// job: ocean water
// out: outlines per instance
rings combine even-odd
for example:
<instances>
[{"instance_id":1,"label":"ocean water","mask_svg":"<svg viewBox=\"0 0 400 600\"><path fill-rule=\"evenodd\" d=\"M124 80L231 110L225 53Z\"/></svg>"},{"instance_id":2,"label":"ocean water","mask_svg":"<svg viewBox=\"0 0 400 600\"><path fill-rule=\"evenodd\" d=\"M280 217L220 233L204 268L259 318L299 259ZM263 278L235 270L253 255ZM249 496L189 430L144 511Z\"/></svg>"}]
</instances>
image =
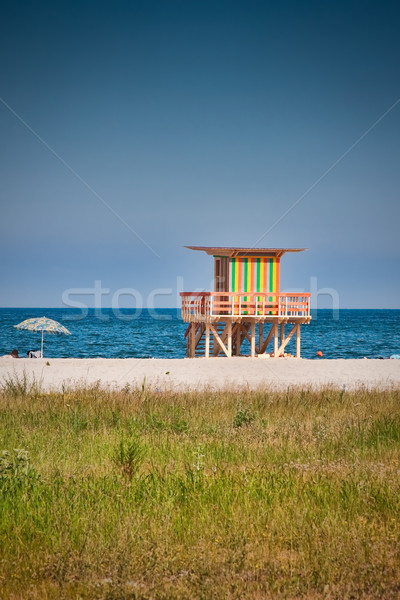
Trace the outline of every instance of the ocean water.
<instances>
[{"instance_id":1,"label":"ocean water","mask_svg":"<svg viewBox=\"0 0 400 600\"><path fill-rule=\"evenodd\" d=\"M84 358L95 357L118 358L136 357L145 358L184 358L186 348L184 336L187 326L180 318L180 311L172 309L143 310L140 314L134 310L122 309L115 315L112 309L90 310L83 318L80 309L52 308L0 308L0 355L7 354L14 348L18 349L20 356L25 356L27 351L40 349L41 334L17 330L13 326L28 318L45 316L60 322L71 332L71 336L44 335L44 357L75 357ZM340 310L336 320L330 310L312 311L312 322L301 327L301 350L303 358L315 358L318 350L322 351L325 358L370 358L387 357L393 354L400 354L400 310ZM294 338L287 347L287 351L295 352ZM245 344L242 351L249 351Z\"/></svg>"}]
</instances>

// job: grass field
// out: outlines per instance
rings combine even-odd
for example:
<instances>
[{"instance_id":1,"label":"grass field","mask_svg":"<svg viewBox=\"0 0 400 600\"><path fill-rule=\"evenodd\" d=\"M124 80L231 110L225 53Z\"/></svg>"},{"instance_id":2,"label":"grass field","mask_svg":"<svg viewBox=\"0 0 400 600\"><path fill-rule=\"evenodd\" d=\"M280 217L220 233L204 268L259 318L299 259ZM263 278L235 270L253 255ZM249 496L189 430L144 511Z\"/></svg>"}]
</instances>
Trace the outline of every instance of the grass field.
<instances>
[{"instance_id":1,"label":"grass field","mask_svg":"<svg viewBox=\"0 0 400 600\"><path fill-rule=\"evenodd\" d=\"M143 390L106 391L97 386L72 392L44 394L28 381L4 380L0 400L0 598L67 599L262 598L400 598L400 391L323 391L162 393Z\"/></svg>"}]
</instances>

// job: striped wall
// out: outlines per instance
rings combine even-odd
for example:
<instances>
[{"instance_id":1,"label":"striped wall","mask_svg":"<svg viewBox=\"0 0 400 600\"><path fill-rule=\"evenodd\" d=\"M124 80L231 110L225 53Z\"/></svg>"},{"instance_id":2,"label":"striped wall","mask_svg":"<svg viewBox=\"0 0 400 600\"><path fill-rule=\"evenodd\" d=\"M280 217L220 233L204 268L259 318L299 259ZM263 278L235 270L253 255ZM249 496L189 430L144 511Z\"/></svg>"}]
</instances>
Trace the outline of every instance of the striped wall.
<instances>
[{"instance_id":1,"label":"striped wall","mask_svg":"<svg viewBox=\"0 0 400 600\"><path fill-rule=\"evenodd\" d=\"M233 258L221 257L215 257L216 261L216 273L215 291L244 292L279 292L279 276L280 260L275 257L237 257Z\"/></svg>"},{"instance_id":2,"label":"striped wall","mask_svg":"<svg viewBox=\"0 0 400 600\"><path fill-rule=\"evenodd\" d=\"M279 291L279 261L275 258L259 257L261 258L249 257L230 258L230 268L229 291L239 291L244 292L248 291L263 292L275 292Z\"/></svg>"}]
</instances>

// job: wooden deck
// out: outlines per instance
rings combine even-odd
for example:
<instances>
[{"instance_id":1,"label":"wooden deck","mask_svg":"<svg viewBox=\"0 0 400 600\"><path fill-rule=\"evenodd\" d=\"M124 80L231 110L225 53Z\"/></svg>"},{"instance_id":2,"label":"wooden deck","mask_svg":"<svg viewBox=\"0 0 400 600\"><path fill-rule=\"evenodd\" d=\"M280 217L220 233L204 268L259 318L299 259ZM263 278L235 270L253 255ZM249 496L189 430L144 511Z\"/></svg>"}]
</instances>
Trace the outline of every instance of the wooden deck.
<instances>
[{"instance_id":1,"label":"wooden deck","mask_svg":"<svg viewBox=\"0 0 400 600\"><path fill-rule=\"evenodd\" d=\"M310 323L310 294L232 292L182 292L182 319L189 324L185 335L187 342L187 357L203 355L207 358L223 354L229 357L241 354L242 343L247 339L250 345L250 357L265 355L270 343L272 348L269 354L274 357L284 356L287 344L294 335L296 339L296 357L300 358L300 325ZM284 331L287 324L292 326L289 331ZM264 325L270 325L269 331L264 331Z\"/></svg>"},{"instance_id":2,"label":"wooden deck","mask_svg":"<svg viewBox=\"0 0 400 600\"><path fill-rule=\"evenodd\" d=\"M279 321L294 322L300 321L305 322L310 321L310 293L299 294L285 293L217 292L182 292L182 319L186 322L209 322L229 318L235 321L253 319L260 321L275 321L278 317Z\"/></svg>"}]
</instances>

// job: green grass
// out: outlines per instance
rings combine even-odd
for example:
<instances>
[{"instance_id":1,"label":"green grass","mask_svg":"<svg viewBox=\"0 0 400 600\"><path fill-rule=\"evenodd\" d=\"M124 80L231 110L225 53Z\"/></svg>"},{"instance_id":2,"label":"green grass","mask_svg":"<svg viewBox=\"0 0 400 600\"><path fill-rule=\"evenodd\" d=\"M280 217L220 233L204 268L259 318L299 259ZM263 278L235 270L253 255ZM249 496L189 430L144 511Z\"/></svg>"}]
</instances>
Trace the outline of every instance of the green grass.
<instances>
[{"instance_id":1,"label":"green grass","mask_svg":"<svg viewBox=\"0 0 400 600\"><path fill-rule=\"evenodd\" d=\"M3 382L0 398L0 598L67 599L262 598L398 598L400 594L400 391L325 391L160 393L142 390L106 391L98 385L85 389L44 394L36 382L10 380Z\"/></svg>"}]
</instances>

